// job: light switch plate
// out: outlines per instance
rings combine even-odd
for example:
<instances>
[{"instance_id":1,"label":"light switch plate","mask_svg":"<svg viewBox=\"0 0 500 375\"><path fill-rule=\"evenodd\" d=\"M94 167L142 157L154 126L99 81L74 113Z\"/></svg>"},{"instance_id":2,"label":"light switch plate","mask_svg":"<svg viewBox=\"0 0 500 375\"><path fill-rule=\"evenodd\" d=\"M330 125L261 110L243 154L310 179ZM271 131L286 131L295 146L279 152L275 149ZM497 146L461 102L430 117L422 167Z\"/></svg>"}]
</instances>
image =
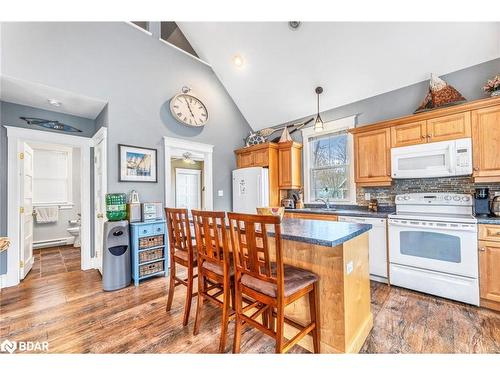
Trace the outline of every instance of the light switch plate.
<instances>
[{"instance_id":1,"label":"light switch plate","mask_svg":"<svg viewBox=\"0 0 500 375\"><path fill-rule=\"evenodd\" d=\"M371 194L369 193L365 193L364 196L365 200L367 200L367 201L371 199Z\"/></svg>"},{"instance_id":2,"label":"light switch plate","mask_svg":"<svg viewBox=\"0 0 500 375\"><path fill-rule=\"evenodd\" d=\"M351 261L347 263L346 268L346 272L347 274L351 274L353 270L353 261Z\"/></svg>"},{"instance_id":3,"label":"light switch plate","mask_svg":"<svg viewBox=\"0 0 500 375\"><path fill-rule=\"evenodd\" d=\"M218 190L218 197L223 197L223 190Z\"/></svg>"}]
</instances>

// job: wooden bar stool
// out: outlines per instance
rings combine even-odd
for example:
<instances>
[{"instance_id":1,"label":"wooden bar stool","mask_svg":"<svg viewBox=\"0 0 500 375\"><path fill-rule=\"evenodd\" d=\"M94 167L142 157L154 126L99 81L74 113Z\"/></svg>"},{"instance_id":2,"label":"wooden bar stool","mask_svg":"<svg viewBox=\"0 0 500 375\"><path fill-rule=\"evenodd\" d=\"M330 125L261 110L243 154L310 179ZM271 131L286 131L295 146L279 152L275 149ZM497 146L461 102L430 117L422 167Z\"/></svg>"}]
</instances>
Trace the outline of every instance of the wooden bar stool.
<instances>
[{"instance_id":1,"label":"wooden bar stool","mask_svg":"<svg viewBox=\"0 0 500 375\"><path fill-rule=\"evenodd\" d=\"M222 308L221 332L219 344L219 352L223 353L225 350L228 327L230 316L230 308L231 294L233 287L233 281L234 271L231 263L229 247L229 241L225 219L226 217L225 212L216 212L191 210L195 228L198 269L198 298L194 328L194 336L198 334L200 322L201 310L205 299ZM218 297L222 295L223 297L222 302Z\"/></svg>"},{"instance_id":2,"label":"wooden bar stool","mask_svg":"<svg viewBox=\"0 0 500 375\"><path fill-rule=\"evenodd\" d=\"M228 213L230 224L231 243L233 252L235 272L236 321L233 352L238 354L240 350L242 324L248 324L274 338L276 342L276 353L285 353L304 337L308 334L312 334L314 351L319 354L319 333L318 324L319 320L316 297L317 282L318 278L315 274L309 271L283 264L280 218L279 216ZM286 306L307 295L309 300L311 322L306 326L285 317L284 312ZM300 331L291 339L286 341L284 337L284 326L285 322ZM274 241L276 252L276 262L271 262L268 240ZM251 297L255 302L244 307L242 303L243 297ZM267 224L274 228L274 238L269 239ZM276 317L276 325L273 319L269 322L266 316ZM262 315L262 324L256 319ZM253 311L250 316L246 315L247 311Z\"/></svg>"},{"instance_id":3,"label":"wooden bar stool","mask_svg":"<svg viewBox=\"0 0 500 375\"><path fill-rule=\"evenodd\" d=\"M198 265L194 251L188 214L188 209L169 208L165 208L167 225L168 228L170 257L170 279L167 304L166 311L170 311L173 299L175 288L180 285L187 286L187 291L184 310L183 324L185 327L188 323L192 299L197 293L193 294L193 279L198 276L194 274L194 268ZM182 279L176 276L176 265L181 265L187 269L187 279Z\"/></svg>"}]
</instances>

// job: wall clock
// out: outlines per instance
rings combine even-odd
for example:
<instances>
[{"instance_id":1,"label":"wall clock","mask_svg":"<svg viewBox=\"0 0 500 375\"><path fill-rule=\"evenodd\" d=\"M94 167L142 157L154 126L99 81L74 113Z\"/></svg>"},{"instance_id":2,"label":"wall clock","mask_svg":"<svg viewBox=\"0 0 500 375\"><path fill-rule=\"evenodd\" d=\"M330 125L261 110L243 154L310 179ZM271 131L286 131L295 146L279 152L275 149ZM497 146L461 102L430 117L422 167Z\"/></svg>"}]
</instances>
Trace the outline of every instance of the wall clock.
<instances>
[{"instance_id":1,"label":"wall clock","mask_svg":"<svg viewBox=\"0 0 500 375\"><path fill-rule=\"evenodd\" d=\"M189 92L192 91L187 87L183 87L181 92L173 97L170 102L170 107L173 117L179 122L185 125L195 127L202 127L208 122L208 110L202 101Z\"/></svg>"}]
</instances>

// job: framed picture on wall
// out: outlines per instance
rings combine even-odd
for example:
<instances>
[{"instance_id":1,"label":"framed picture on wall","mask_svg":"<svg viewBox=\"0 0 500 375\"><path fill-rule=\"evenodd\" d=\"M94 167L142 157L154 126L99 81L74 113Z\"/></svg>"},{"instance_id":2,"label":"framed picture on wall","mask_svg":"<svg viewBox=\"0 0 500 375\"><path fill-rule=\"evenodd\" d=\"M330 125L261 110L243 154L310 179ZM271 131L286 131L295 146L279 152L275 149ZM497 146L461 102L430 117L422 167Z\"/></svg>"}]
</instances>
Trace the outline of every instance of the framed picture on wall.
<instances>
[{"instance_id":1,"label":"framed picture on wall","mask_svg":"<svg viewBox=\"0 0 500 375\"><path fill-rule=\"evenodd\" d=\"M119 144L119 182L157 182L157 150L148 148L127 145Z\"/></svg>"}]
</instances>

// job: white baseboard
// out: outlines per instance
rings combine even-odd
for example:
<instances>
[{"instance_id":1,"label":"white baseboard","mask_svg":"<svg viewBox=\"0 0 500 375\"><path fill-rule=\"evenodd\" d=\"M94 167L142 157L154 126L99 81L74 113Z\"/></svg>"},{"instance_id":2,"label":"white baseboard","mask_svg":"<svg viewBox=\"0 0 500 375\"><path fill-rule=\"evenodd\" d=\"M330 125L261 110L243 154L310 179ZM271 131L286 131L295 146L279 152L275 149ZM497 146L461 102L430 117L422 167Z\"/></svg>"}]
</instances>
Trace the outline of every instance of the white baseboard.
<instances>
[{"instance_id":1,"label":"white baseboard","mask_svg":"<svg viewBox=\"0 0 500 375\"><path fill-rule=\"evenodd\" d=\"M33 244L33 249L37 249L50 247L57 246L69 245L74 243L74 238L75 237L71 236L69 237L59 238L40 241L34 241Z\"/></svg>"}]
</instances>

